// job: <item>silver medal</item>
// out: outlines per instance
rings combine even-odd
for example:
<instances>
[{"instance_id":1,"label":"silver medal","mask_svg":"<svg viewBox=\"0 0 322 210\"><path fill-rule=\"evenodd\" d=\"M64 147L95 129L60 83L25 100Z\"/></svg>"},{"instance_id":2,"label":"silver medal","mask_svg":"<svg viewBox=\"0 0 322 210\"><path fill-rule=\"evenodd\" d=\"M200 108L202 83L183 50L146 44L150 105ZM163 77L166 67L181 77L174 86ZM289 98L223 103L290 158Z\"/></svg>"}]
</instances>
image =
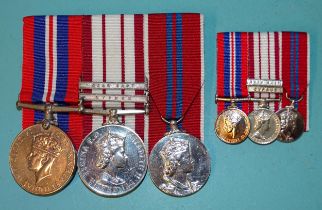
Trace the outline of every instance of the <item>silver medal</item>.
<instances>
[{"instance_id":1,"label":"silver medal","mask_svg":"<svg viewBox=\"0 0 322 210\"><path fill-rule=\"evenodd\" d=\"M248 136L253 142L260 144L267 144L271 143L276 140L280 132L281 126L280 120L278 116L273 111L269 110L266 102L265 102L261 104L260 103L259 108L258 108L249 114L248 117L250 121L250 132Z\"/></svg>"},{"instance_id":2,"label":"silver medal","mask_svg":"<svg viewBox=\"0 0 322 210\"><path fill-rule=\"evenodd\" d=\"M304 131L304 120L302 116L294 107L295 106L287 106L284 108L280 109L277 113L278 117L280 118L281 124L281 129L280 133L278 137L278 140L282 142L292 142L296 140L301 136Z\"/></svg>"},{"instance_id":3,"label":"silver medal","mask_svg":"<svg viewBox=\"0 0 322 210\"><path fill-rule=\"evenodd\" d=\"M200 140L193 136L178 130L176 121L171 121L170 124L172 130L165 135L154 147L151 152L149 160L149 167L152 181L161 191L169 195L182 197L190 195L201 189L207 181L210 174L210 159L207 150Z\"/></svg>"},{"instance_id":4,"label":"silver medal","mask_svg":"<svg viewBox=\"0 0 322 210\"><path fill-rule=\"evenodd\" d=\"M141 138L131 129L125 126L118 124L108 124L93 131L84 139L79 149L77 162L79 175L84 184L92 191L100 195L110 197L115 197L124 195L135 189L142 181L146 173L147 167L147 155Z\"/></svg>"}]
</instances>

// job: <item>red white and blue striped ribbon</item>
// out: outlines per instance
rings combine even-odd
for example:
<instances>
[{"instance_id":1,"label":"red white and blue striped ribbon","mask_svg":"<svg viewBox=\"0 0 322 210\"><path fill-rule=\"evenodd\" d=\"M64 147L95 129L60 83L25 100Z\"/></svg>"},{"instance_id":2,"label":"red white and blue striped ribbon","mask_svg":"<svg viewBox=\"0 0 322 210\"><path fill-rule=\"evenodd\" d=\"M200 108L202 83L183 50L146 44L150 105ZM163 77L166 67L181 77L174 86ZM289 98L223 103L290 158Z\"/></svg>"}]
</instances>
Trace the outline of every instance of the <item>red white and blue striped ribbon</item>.
<instances>
[{"instance_id":1,"label":"red white and blue striped ribbon","mask_svg":"<svg viewBox=\"0 0 322 210\"><path fill-rule=\"evenodd\" d=\"M61 104L72 104L74 105L78 103L78 84L82 68L80 62L81 58L81 26L82 18L79 16L32 16L24 18L23 47L23 63L22 86L20 94L20 101L24 102L35 103L55 102ZM77 114L59 113L56 116L59 126L75 140L75 144L80 141L81 137L77 130L82 129L81 116ZM23 109L23 129L42 120L44 116L42 112L38 111Z\"/></svg>"},{"instance_id":2,"label":"red white and blue striped ribbon","mask_svg":"<svg viewBox=\"0 0 322 210\"><path fill-rule=\"evenodd\" d=\"M247 97L247 90L245 76L252 79L263 79L282 80L284 89L291 98L299 98L303 95L303 101L295 104L299 111L304 116L307 132L309 128L309 77L310 72L309 59L310 59L309 52L310 47L308 34L303 32L262 32L258 33L250 32L227 32L225 33L218 33L217 38L217 92L219 96L230 97ZM282 100L282 103L270 103L271 109L276 111L282 107L291 104L286 98L284 92ZM259 98L278 98L278 94L258 93L252 93L251 96ZM257 106L256 102L238 107L247 113L251 112ZM238 71L238 64L240 64L243 72L236 77L241 77L241 85L238 84L238 78L232 78ZM225 107L223 102L218 102L218 113L220 113ZM242 51L242 59L238 60L239 51ZM238 87L242 88L242 93L238 94Z\"/></svg>"},{"instance_id":3,"label":"red white and blue striped ribbon","mask_svg":"<svg viewBox=\"0 0 322 210\"><path fill-rule=\"evenodd\" d=\"M146 76L148 79L150 92L161 111L169 118L178 118L186 111L201 86L204 78L203 16L199 14L157 14L139 15L108 15L86 16L43 16L25 17L24 22L24 50L23 73L23 84L20 96L21 101L34 103L45 102L68 103L78 103L78 83L81 75L82 81L107 82L144 82ZM146 116L139 115L122 117L122 121L128 126L134 129L141 137L150 151L156 142L163 137L167 127L161 120L154 104L150 102L150 113ZM58 125L69 134L76 148L87 134L105 122L106 118L99 116L80 115L79 114L58 114ZM200 94L195 100L182 124L184 130L197 137L203 139L203 100L203 87ZM42 119L43 115L39 112L24 110L23 119L23 128L27 127ZM94 107L143 108L143 104L91 102L90 106ZM114 89L96 93L116 93ZM119 93L133 94L129 89ZM142 91L136 91L135 94L142 94Z\"/></svg>"},{"instance_id":4,"label":"red white and blue striped ribbon","mask_svg":"<svg viewBox=\"0 0 322 210\"><path fill-rule=\"evenodd\" d=\"M248 56L248 45L247 34L239 32L225 32L223 33L218 33L217 36L217 94L219 97L238 98L247 97L248 95L246 83L247 81L247 72L248 64L247 60ZM222 102L218 101L217 107L218 109L218 113L222 112L230 103L226 102ZM238 102L237 104L238 108L248 113L248 103L242 103Z\"/></svg>"}]
</instances>

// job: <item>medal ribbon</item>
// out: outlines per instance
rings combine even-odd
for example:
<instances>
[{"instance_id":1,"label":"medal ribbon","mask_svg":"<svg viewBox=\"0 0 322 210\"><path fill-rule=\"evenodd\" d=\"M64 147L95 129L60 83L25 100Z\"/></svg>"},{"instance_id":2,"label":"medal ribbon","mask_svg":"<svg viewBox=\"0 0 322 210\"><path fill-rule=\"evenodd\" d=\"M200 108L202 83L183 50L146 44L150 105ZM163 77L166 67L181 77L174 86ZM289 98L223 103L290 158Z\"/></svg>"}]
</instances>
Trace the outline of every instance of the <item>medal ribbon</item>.
<instances>
[{"instance_id":1,"label":"medal ribbon","mask_svg":"<svg viewBox=\"0 0 322 210\"><path fill-rule=\"evenodd\" d=\"M147 38L147 15L136 15L105 15L83 16L83 31L82 35L83 41L83 64L82 81L91 82L134 82L145 83L145 77L148 73L146 62L147 62L147 47L143 44L148 43ZM137 132L140 137L145 140L146 145L148 140L145 122L148 122L148 115L127 115L120 117L120 121ZM105 102L89 102L86 106L102 108L139 109L144 109L144 103ZM106 116L96 116L84 115L83 134L85 136L90 132L102 126L106 121ZM144 94L144 90L92 90L92 94L120 94L133 95L137 94L141 95Z\"/></svg>"},{"instance_id":2,"label":"medal ribbon","mask_svg":"<svg viewBox=\"0 0 322 210\"><path fill-rule=\"evenodd\" d=\"M204 78L204 66L203 61L204 57L203 46L203 16L199 14L179 14L152 14L148 16L148 23L149 74L150 93L155 103L150 103L149 124L149 150L150 152L156 142L163 137L165 132L169 127L160 119L160 115L157 109L168 119L174 118L179 119L188 108L191 103L193 103L182 123L178 125L189 133L203 140L203 110L204 94L202 85ZM193 101L195 95L200 89L202 88L197 98Z\"/></svg>"},{"instance_id":3,"label":"medal ribbon","mask_svg":"<svg viewBox=\"0 0 322 210\"><path fill-rule=\"evenodd\" d=\"M237 32L225 32L223 33L218 33L217 36L217 93L218 97L239 98L248 97L248 93L246 84L247 82L247 74L248 64L247 60L248 54L248 44L247 33ZM218 101L217 105L217 109L218 113L222 112L225 109L231 104L227 102ZM246 113L248 113L248 103L242 103L238 102L237 104L238 108L243 110Z\"/></svg>"},{"instance_id":4,"label":"medal ribbon","mask_svg":"<svg viewBox=\"0 0 322 210\"><path fill-rule=\"evenodd\" d=\"M83 23L83 55L84 59L83 63L84 69L82 77L82 81L107 82L144 82L146 76L148 79L150 92L166 116L175 118L181 116L184 108L188 107L193 98L193 94L200 88L203 77L203 58L202 17L198 14L151 14L149 15L119 15L85 16ZM122 121L127 126L135 130L144 141L147 148L151 150L156 142L162 137L166 130L166 125L162 122L154 105L150 103L150 115L123 116ZM183 127L196 136L201 137L203 124L202 98L200 96L195 105L189 113L190 117L183 122ZM107 119L99 116L84 116L84 135L101 125ZM100 103L90 103L91 106L100 107L138 108L143 109L143 104L119 103ZM134 94L127 90L123 91L107 90L112 94ZM144 93L136 90L135 95Z\"/></svg>"},{"instance_id":5,"label":"medal ribbon","mask_svg":"<svg viewBox=\"0 0 322 210\"><path fill-rule=\"evenodd\" d=\"M303 100L295 104L295 106L303 116L306 124L306 132L309 128L309 108L308 110L309 97L309 37L307 33L301 32L266 32L262 33L244 32L226 32L217 34L217 90L218 96L225 97L248 97L246 84L247 74L249 79L263 79L282 80L284 89L288 93L289 97L298 99L303 95ZM290 102L283 93L282 103L270 103L271 109L275 111L290 104ZM237 106L247 114L257 107L257 102L252 103L250 102L248 107L247 102ZM250 96L257 98L279 98L278 94L260 93L251 93ZM218 114L227 106L227 101L226 103L218 101ZM238 65L241 65L242 73L239 72ZM237 89L241 86L241 92ZM241 58L238 58L240 54L241 50Z\"/></svg>"},{"instance_id":6,"label":"medal ribbon","mask_svg":"<svg viewBox=\"0 0 322 210\"><path fill-rule=\"evenodd\" d=\"M53 102L66 105L71 104L76 105L78 102L78 84L81 72L81 36L82 16L31 16L24 18L23 35L23 59L22 86L20 94L20 101L30 103L40 103ZM75 146L77 146L83 137L79 132L82 127L82 121L80 115L73 113L57 113L56 118L60 128L66 132L72 139ZM28 127L42 120L44 116L43 112L23 109L23 128Z\"/></svg>"},{"instance_id":7,"label":"medal ribbon","mask_svg":"<svg viewBox=\"0 0 322 210\"><path fill-rule=\"evenodd\" d=\"M105 82L144 82L146 76L148 79L150 92L167 118L179 118L192 102L194 95L200 88L204 78L203 29L203 17L199 14L151 14L147 15L111 15L89 16L45 16L25 17L24 22L24 51L23 74L23 87L20 94L20 101L34 103L48 102L77 104L79 87L80 73L82 81ZM150 103L150 115L123 116L122 121L134 130L144 139L146 146L151 150L155 143L162 137L166 130L166 126L161 120L155 107ZM76 148L87 134L107 120L105 117L74 114L57 114L59 126L70 135ZM189 110L189 117L182 122L182 126L186 131L199 138L203 139L203 89ZM85 104L91 107L137 108L144 109L143 104L92 102ZM30 110L23 110L23 128L27 127L42 119L43 113ZM119 91L113 90L92 90L96 93L127 94L133 94L132 90ZM142 90L136 90L134 94L143 94Z\"/></svg>"},{"instance_id":8,"label":"medal ribbon","mask_svg":"<svg viewBox=\"0 0 322 210\"><path fill-rule=\"evenodd\" d=\"M248 62L249 60L248 77L250 79L278 80L282 80L282 70L280 60L280 44L281 32L247 32L249 49ZM250 93L250 96L256 98L279 98L279 94L269 93ZM276 111L281 108L281 102L269 102L270 109ZM250 102L249 113L258 107L258 102Z\"/></svg>"},{"instance_id":9,"label":"medal ribbon","mask_svg":"<svg viewBox=\"0 0 322 210\"><path fill-rule=\"evenodd\" d=\"M299 102L294 104L303 117L305 122L305 131L309 131L309 94L310 72L310 48L309 37L308 33L302 32L282 32L281 39L281 48L282 72L283 83L284 89L288 94L290 98L298 99L303 97L303 100ZM282 108L290 104L290 101L286 98L284 93L282 101Z\"/></svg>"}]
</instances>

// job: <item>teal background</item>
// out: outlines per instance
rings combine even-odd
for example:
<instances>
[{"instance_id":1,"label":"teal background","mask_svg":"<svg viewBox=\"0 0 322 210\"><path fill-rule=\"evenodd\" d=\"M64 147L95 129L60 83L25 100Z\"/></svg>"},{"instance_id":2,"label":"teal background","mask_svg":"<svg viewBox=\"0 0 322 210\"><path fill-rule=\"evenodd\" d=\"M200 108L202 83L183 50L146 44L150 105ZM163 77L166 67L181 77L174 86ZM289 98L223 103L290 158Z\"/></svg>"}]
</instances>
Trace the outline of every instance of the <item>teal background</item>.
<instances>
[{"instance_id":1,"label":"teal background","mask_svg":"<svg viewBox=\"0 0 322 210\"><path fill-rule=\"evenodd\" d=\"M1 98L0 125L0 209L8 210L13 209L138 209L146 210L151 209L239 209L322 209L322 149L321 114L322 94L319 90L319 83L321 79L322 57L321 45L322 41L322 0L231 0L227 1L211 0L185 0L167 1L131 0L127 1L115 0L104 1L92 0L79 0L75 1L59 0L52 1L36 0L16 0L6 1L2 0L0 8L0 70L1 74L0 81ZM152 183L148 174L138 189L126 196L118 198L106 198L95 195L84 186L77 175L63 191L55 195L47 197L34 196L25 192L16 184L11 175L8 165L8 156L11 143L21 129L21 113L15 109L15 103L19 92L21 81L22 47L22 17L27 15L72 14L87 14L150 13L154 12L199 12L204 14L205 20L205 81L205 143L212 158L212 170L211 175L205 187L199 192L189 197L181 198L170 197L160 192ZM216 116L214 100L216 89L216 32L223 31L281 31L283 30L306 31L311 34L311 81L310 90L311 130L303 135L297 142L289 144L277 142L267 146L260 146L253 143L249 140L239 145L227 145L218 140L213 130L213 126Z\"/></svg>"}]
</instances>

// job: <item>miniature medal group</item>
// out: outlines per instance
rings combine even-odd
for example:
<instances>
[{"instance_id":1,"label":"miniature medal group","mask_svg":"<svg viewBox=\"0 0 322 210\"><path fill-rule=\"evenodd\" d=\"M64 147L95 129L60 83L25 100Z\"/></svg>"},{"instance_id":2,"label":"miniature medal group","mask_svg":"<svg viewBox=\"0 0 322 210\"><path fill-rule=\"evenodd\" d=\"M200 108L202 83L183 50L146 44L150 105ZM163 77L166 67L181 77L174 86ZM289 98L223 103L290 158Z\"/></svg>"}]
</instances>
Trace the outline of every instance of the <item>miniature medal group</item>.
<instances>
[{"instance_id":1,"label":"miniature medal group","mask_svg":"<svg viewBox=\"0 0 322 210\"><path fill-rule=\"evenodd\" d=\"M236 106L234 101L239 99L233 99L231 105L218 116L215 125L215 130L218 137L224 142L230 144L237 144L243 142L248 137L255 143L264 145L272 143L277 139L282 142L292 142L298 139L304 131L304 120L300 113L294 108L294 100L291 101L291 105L281 109L276 112L270 110L267 101L271 101L271 99L258 99L260 102L258 108L251 112L248 116ZM241 101L253 101L257 99L247 98L246 99ZM217 100L221 100L221 98L217 98Z\"/></svg>"}]
</instances>

